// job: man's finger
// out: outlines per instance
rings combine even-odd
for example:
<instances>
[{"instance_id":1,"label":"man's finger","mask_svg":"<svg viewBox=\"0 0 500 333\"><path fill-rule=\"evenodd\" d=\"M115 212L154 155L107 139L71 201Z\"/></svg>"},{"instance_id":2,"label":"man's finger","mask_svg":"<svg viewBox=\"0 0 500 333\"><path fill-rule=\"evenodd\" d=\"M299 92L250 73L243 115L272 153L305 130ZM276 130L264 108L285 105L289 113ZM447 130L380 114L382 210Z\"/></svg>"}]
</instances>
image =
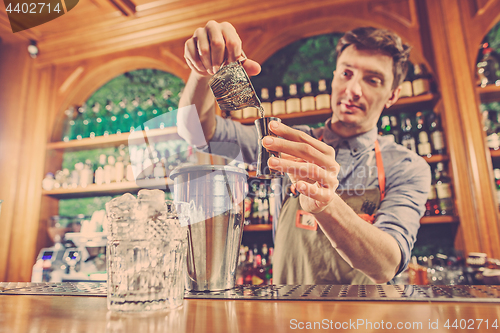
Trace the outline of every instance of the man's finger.
<instances>
[{"instance_id":1,"label":"man's finger","mask_svg":"<svg viewBox=\"0 0 500 333\"><path fill-rule=\"evenodd\" d=\"M193 36L195 37L196 45L200 59L209 74L213 75L211 56L210 45L208 37L204 29L198 28Z\"/></svg>"},{"instance_id":2,"label":"man's finger","mask_svg":"<svg viewBox=\"0 0 500 333\"><path fill-rule=\"evenodd\" d=\"M224 38L228 64L229 63L236 61L242 54L241 40L235 29L231 24L227 22L220 23L221 29L221 33Z\"/></svg>"},{"instance_id":3,"label":"man's finger","mask_svg":"<svg viewBox=\"0 0 500 333\"><path fill-rule=\"evenodd\" d=\"M196 43L194 38L192 38L185 42L185 58L188 63L192 69L194 69L201 74L206 74L206 69L202 62L201 62L199 54L197 48Z\"/></svg>"}]
</instances>

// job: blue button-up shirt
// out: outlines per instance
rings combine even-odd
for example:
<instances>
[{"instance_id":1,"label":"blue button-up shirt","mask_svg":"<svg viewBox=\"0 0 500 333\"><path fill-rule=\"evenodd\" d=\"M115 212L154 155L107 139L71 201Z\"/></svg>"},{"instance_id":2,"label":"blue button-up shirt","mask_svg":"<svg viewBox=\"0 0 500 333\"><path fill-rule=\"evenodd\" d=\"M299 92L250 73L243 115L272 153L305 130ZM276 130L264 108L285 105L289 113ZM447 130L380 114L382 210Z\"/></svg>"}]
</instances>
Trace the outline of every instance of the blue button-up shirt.
<instances>
[{"instance_id":1,"label":"blue button-up shirt","mask_svg":"<svg viewBox=\"0 0 500 333\"><path fill-rule=\"evenodd\" d=\"M307 126L294 126L316 138L323 136L323 141L336 149L336 161L340 166L338 177L339 182L338 191L352 191L360 194L366 189L378 187L378 176L374 148L375 141L379 140L386 178L386 195L375 215L375 221L373 225L394 237L401 250L402 260L398 273L403 271L407 267L420 224L420 219L424 214L431 183L431 176L430 167L424 159L401 145L386 137L379 136L376 128L362 134L348 138L342 138L330 129L330 118L324 127L313 129ZM256 163L258 142L255 126L246 126L228 119L217 117L215 133L210 144L211 152L235 158L242 158L245 163ZM234 147L239 147L240 151Z\"/></svg>"}]
</instances>

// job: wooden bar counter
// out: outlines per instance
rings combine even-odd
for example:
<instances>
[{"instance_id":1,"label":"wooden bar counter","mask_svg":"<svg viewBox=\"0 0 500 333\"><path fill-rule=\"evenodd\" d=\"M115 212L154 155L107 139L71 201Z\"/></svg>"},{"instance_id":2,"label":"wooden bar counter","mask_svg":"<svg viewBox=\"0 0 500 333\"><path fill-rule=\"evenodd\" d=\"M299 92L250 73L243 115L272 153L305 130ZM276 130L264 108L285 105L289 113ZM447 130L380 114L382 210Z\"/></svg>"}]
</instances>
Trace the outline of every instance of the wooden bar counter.
<instances>
[{"instance_id":1,"label":"wooden bar counter","mask_svg":"<svg viewBox=\"0 0 500 333\"><path fill-rule=\"evenodd\" d=\"M220 333L313 331L376 332L396 331L419 332L457 332L461 331L498 332L498 328L492 327L495 323L500 325L500 303L396 301L298 301L185 299L182 307L173 311L144 314L118 314L107 311L105 297L29 295L0 295L0 332L92 332L213 332ZM449 328L444 327L448 320ZM390 322L392 329L388 327Z\"/></svg>"}]
</instances>

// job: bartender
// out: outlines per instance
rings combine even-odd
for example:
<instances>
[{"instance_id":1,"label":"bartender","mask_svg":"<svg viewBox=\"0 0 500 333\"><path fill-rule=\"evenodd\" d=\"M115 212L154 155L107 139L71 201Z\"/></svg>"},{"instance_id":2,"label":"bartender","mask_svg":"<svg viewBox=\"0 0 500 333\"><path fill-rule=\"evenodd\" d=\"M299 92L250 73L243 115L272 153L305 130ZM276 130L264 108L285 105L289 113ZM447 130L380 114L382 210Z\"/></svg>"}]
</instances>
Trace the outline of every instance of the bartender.
<instances>
[{"instance_id":1,"label":"bartender","mask_svg":"<svg viewBox=\"0 0 500 333\"><path fill-rule=\"evenodd\" d=\"M286 199L280 213L276 232L273 265L273 284L375 284L386 283L407 267L431 183L430 167L423 158L388 139L377 135L377 122L383 110L392 106L398 99L407 70L410 47L402 43L400 37L390 31L372 28L358 28L348 32L340 39L336 48L337 63L333 78L331 99L332 115L322 128L312 129L307 126L289 127L276 121L270 122L270 130L281 138L265 137L262 141L265 148L282 153L280 158L271 158L268 163L269 167L286 173L291 181L291 196ZM229 142L239 144L245 162L251 163L256 160L258 140L255 128L216 116L214 97L207 82L225 61L232 62L242 58L242 43L232 24L209 21L204 28L198 28L185 44L185 59L192 71L180 101L180 107L194 105L200 120L204 137L200 139L200 132L182 114L178 119L179 134L191 144L199 146L206 142ZM247 58L242 64L249 75L258 75L261 65Z\"/></svg>"}]
</instances>

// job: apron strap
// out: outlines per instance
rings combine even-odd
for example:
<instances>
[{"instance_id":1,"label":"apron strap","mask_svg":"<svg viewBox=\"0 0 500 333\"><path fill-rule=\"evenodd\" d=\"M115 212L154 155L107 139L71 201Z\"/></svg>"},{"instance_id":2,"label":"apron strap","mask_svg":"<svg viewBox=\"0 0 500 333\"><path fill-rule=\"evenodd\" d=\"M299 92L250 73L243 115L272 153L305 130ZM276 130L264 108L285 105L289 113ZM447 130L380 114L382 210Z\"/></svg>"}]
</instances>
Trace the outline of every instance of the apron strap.
<instances>
[{"instance_id":1,"label":"apron strap","mask_svg":"<svg viewBox=\"0 0 500 333\"><path fill-rule=\"evenodd\" d=\"M385 186L386 180L384 166L382 156L378 139L374 142L375 148L375 153L378 176L378 180L380 193L380 201L384 200L385 194ZM366 214L358 214L361 218L368 222L373 224L375 220L374 214L370 215ZM323 140L323 134L317 139L321 141Z\"/></svg>"},{"instance_id":2,"label":"apron strap","mask_svg":"<svg viewBox=\"0 0 500 333\"><path fill-rule=\"evenodd\" d=\"M386 182L384 166L380 149L380 145L377 139L375 142L375 154L378 173L378 177L379 187L381 194L381 199L380 197L381 202L384 199L385 195L385 180Z\"/></svg>"}]
</instances>

